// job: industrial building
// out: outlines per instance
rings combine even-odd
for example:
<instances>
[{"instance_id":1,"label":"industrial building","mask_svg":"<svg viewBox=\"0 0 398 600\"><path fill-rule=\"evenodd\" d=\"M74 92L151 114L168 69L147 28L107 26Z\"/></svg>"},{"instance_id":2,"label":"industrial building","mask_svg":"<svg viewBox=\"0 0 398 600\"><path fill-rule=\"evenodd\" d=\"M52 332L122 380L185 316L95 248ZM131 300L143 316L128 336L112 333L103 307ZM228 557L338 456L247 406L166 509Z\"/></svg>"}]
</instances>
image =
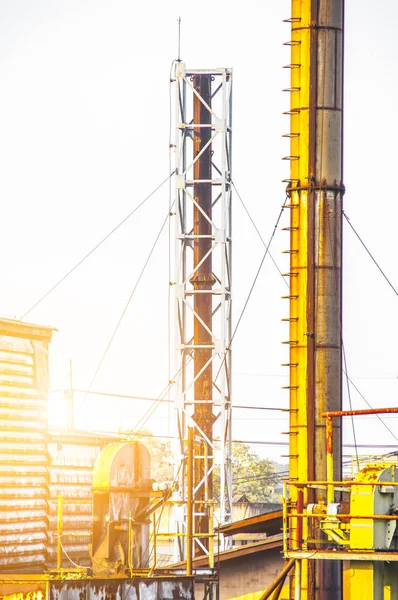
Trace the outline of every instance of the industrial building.
<instances>
[{"instance_id":1,"label":"industrial building","mask_svg":"<svg viewBox=\"0 0 398 600\"><path fill-rule=\"evenodd\" d=\"M275 229L284 211L290 214L289 226L285 228L289 271L281 275L289 281L284 321L288 327L287 346L289 381L288 477L284 478L281 504L234 502L232 470L233 453L232 342L270 245L272 236L237 324L233 325L232 212L235 189L232 158L234 73L231 67L192 68L178 55L171 70L171 150L170 197L167 215L174 263L170 271L171 313L169 335L174 367L163 400L172 404L174 473L171 481L154 481L150 453L138 435L109 435L74 430L72 418L67 429L56 431L48 427L49 349L54 329L17 320L0 319L1 436L0 471L0 597L9 600L155 600L278 600L393 600L398 598L398 560L396 456L359 462L349 478L343 474L342 427L343 418L398 413L398 408L343 410L342 394L345 354L342 336L342 234L344 214L343 134L344 0L292 0L289 19L290 81L286 91L290 96L288 141L286 196ZM218 468L219 488L215 494L215 475Z\"/></svg>"}]
</instances>

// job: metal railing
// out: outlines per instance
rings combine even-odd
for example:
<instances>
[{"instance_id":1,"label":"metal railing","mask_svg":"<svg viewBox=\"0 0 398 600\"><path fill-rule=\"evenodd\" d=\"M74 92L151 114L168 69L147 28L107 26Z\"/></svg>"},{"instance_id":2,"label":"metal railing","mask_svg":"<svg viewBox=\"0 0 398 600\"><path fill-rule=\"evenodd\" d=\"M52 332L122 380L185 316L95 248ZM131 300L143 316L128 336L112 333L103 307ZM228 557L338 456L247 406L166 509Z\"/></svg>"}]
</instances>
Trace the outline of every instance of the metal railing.
<instances>
[{"instance_id":1,"label":"metal railing","mask_svg":"<svg viewBox=\"0 0 398 600\"><path fill-rule=\"evenodd\" d=\"M368 481L360 482L352 480L348 481L307 481L298 483L290 481L284 482L283 503L283 536L284 552L291 550L308 550L317 546L331 546L330 538L311 537L311 533L320 528L319 521L337 525L342 531L349 531L351 520L394 521L398 520L398 515L390 514L383 515L375 514L358 514L339 512L327 512L329 506L324 504L324 511L321 510L322 505L309 504L305 507L303 501L304 495L308 489L330 490L332 485L334 491L351 493L351 486L392 487L398 487L398 481ZM288 487L290 492L293 488L297 489L297 501L294 508L290 511L288 496ZM348 539L342 539L336 542L336 546L348 544ZM312 512L312 507L317 507L318 512ZM362 525L357 523L356 527ZM326 531L326 527L321 528Z\"/></svg>"},{"instance_id":2,"label":"metal railing","mask_svg":"<svg viewBox=\"0 0 398 600\"><path fill-rule=\"evenodd\" d=\"M358 503L352 504L353 493L360 497L375 492L376 488L388 488L387 492L393 493L398 484L392 471L392 481L379 481L377 474L381 469L396 466L396 459L380 461L365 465L375 472L373 478L365 468L363 479L358 473L356 479L337 481L333 479L334 468L333 447L333 418L378 414L398 413L398 408L392 408L327 412L322 415L326 420L326 481L285 481L283 493L283 540L285 556L291 551L306 551L327 549L336 552L347 549L357 551L376 551L368 545L363 548L354 548L350 535L353 524L356 532L363 530L365 537L365 530L369 531L369 520L373 523L384 521L398 521L398 516L390 507L389 514L370 514L371 508L363 504L363 512L357 508ZM318 490L318 500L316 504L308 500L314 496L313 490ZM343 501L336 500L336 492L342 495ZM324 490L324 495L319 494L319 490ZM360 492L361 487L368 488ZM355 536L355 545L359 536ZM354 505L352 514L350 511Z\"/></svg>"}]
</instances>

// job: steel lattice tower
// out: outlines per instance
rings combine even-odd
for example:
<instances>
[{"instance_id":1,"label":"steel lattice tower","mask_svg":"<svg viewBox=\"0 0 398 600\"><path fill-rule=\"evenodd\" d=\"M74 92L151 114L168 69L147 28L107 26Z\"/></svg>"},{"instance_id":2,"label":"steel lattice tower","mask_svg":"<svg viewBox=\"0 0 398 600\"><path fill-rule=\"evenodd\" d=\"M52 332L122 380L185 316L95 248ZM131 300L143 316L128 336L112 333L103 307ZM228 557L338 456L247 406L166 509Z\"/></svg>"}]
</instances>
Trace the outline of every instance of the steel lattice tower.
<instances>
[{"instance_id":1,"label":"steel lattice tower","mask_svg":"<svg viewBox=\"0 0 398 600\"><path fill-rule=\"evenodd\" d=\"M175 68L175 176L175 201L171 212L174 219L175 258L174 287L175 410L176 464L177 468L186 453L187 428L192 426L194 442L192 473L194 517L194 554L206 552L211 541L206 535L212 526L209 508L213 500L213 472L216 465L220 465L220 522L226 522L231 518L232 502L231 453L231 291L231 141L232 73L230 69L187 70L184 63L177 61ZM186 469L181 469L180 476L182 501L187 501ZM185 531L186 523L180 523L180 532Z\"/></svg>"}]
</instances>

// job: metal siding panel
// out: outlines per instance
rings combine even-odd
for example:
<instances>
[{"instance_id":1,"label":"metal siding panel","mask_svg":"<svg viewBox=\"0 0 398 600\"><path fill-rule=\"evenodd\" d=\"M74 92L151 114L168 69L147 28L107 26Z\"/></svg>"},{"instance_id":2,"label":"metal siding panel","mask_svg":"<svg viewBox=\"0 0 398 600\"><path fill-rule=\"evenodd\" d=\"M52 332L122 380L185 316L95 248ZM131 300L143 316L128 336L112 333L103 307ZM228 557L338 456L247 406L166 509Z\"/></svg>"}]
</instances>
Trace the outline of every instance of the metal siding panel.
<instances>
[{"instance_id":1,"label":"metal siding panel","mask_svg":"<svg viewBox=\"0 0 398 600\"><path fill-rule=\"evenodd\" d=\"M82 566L88 566L90 562L89 545L91 541L92 523L92 473L95 460L100 451L100 445L91 443L83 444L64 443L61 447L57 444L49 444L48 448L52 459L49 474L50 479L49 488L50 497L49 504L50 511L49 522L49 540L47 562L47 567L55 567L57 562L57 523L57 500L59 495L63 495L63 524L62 543L64 550L62 557L62 567L71 567L71 560Z\"/></svg>"},{"instance_id":2,"label":"metal siding panel","mask_svg":"<svg viewBox=\"0 0 398 600\"><path fill-rule=\"evenodd\" d=\"M27 339L4 334L0 338L0 534L0 565L4 571L27 568L35 570L44 566L47 541L47 515L48 479L47 470L49 463L46 439L47 425L47 387L42 385L46 379L42 374L48 372L47 341L34 342L29 339L30 329L27 325L17 325L0 320L0 327L6 331L8 327L20 329L26 332Z\"/></svg>"},{"instance_id":3,"label":"metal siding panel","mask_svg":"<svg viewBox=\"0 0 398 600\"><path fill-rule=\"evenodd\" d=\"M105 598L111 598L117 600L194 600L194 586L192 578L178 577L171 579L166 578L150 579L121 579L78 581L55 581L49 583L49 596L50 600L79 600L82 598L89 600L105 600Z\"/></svg>"}]
</instances>

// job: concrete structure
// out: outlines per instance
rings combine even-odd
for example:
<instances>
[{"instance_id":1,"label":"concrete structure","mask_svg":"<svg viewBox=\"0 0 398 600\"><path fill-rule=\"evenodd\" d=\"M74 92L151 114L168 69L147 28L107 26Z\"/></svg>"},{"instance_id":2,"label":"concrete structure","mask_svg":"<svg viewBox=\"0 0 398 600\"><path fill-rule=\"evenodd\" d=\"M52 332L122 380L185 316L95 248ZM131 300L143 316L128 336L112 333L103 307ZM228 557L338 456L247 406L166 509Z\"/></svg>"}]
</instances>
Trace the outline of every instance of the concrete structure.
<instances>
[{"instance_id":1,"label":"concrete structure","mask_svg":"<svg viewBox=\"0 0 398 600\"><path fill-rule=\"evenodd\" d=\"M282 535L269 537L266 541L244 546L244 551L235 549L226 552L220 561L219 569L220 600L258 600L264 591L279 573L283 565L283 559L281 553Z\"/></svg>"},{"instance_id":2,"label":"concrete structure","mask_svg":"<svg viewBox=\"0 0 398 600\"><path fill-rule=\"evenodd\" d=\"M216 567L218 572L219 600L259 600L265 590L276 577L283 567L282 546L282 534L277 534L257 543L233 548L219 553L216 557ZM201 557L193 560L193 568L197 575L208 566L206 557ZM197 597L204 596L201 582L197 581L195 588Z\"/></svg>"}]
</instances>

